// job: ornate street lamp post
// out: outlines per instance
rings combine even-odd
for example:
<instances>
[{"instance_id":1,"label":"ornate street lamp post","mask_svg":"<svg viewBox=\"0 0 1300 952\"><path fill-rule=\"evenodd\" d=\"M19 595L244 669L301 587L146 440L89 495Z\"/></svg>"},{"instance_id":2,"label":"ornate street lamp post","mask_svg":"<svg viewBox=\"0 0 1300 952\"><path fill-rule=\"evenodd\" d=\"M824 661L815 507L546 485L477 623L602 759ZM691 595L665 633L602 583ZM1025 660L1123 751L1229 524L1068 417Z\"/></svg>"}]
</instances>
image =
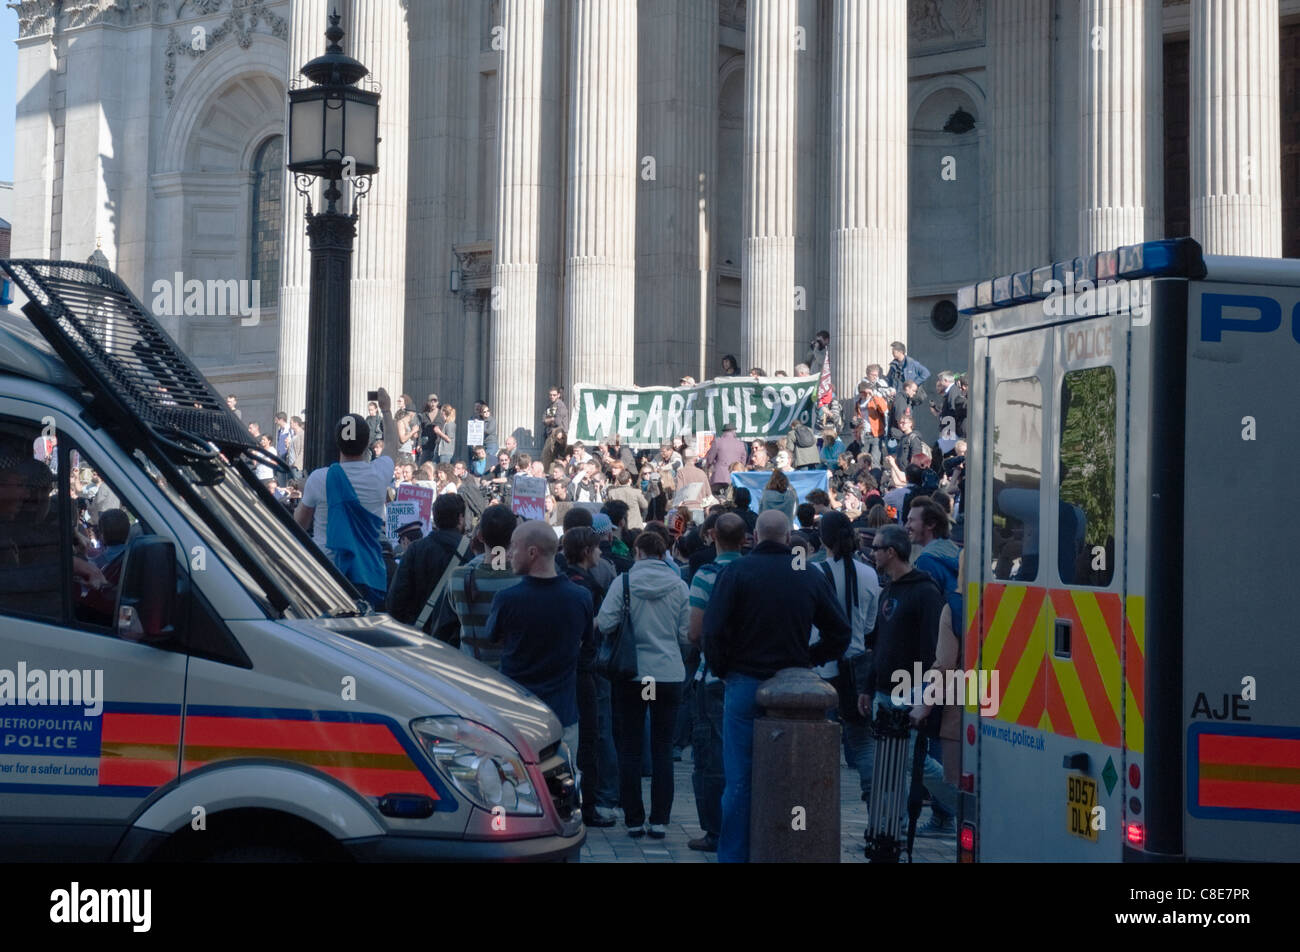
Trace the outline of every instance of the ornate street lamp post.
<instances>
[{"instance_id":1,"label":"ornate street lamp post","mask_svg":"<svg viewBox=\"0 0 1300 952\"><path fill-rule=\"evenodd\" d=\"M365 88L357 85L370 71L357 60L344 54L340 42L344 34L337 11L329 16L326 53L301 67L309 84L296 80L289 91L289 170L295 173L295 187L307 200L306 226L311 256L307 366L307 425L304 473L336 460L335 424L349 409L350 334L350 285L353 242L356 234L357 200L369 191L372 175L377 169L379 90L370 80ZM314 177L324 180L326 209L313 215L310 190ZM354 196L349 214L338 211L341 180L348 180Z\"/></svg>"}]
</instances>

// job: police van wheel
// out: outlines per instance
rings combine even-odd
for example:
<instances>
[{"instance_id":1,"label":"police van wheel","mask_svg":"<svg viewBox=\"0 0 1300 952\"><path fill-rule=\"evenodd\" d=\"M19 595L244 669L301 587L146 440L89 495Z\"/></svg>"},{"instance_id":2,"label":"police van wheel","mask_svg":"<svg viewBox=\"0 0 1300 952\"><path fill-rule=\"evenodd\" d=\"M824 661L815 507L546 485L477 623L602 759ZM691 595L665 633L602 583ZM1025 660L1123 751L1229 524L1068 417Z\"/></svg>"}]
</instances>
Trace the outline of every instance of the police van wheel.
<instances>
[{"instance_id":1,"label":"police van wheel","mask_svg":"<svg viewBox=\"0 0 1300 952\"><path fill-rule=\"evenodd\" d=\"M205 858L203 862L218 863L301 863L310 861L307 856L294 850L279 846L257 845L238 845L220 850Z\"/></svg>"}]
</instances>

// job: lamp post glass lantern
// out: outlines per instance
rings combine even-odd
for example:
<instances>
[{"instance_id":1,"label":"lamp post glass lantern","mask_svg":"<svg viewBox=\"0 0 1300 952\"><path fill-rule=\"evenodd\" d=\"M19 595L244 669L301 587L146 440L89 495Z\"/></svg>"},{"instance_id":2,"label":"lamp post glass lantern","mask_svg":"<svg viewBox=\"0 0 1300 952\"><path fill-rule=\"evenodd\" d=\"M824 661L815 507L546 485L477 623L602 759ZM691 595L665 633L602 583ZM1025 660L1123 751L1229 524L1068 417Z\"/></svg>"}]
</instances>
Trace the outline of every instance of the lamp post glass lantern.
<instances>
[{"instance_id":1,"label":"lamp post glass lantern","mask_svg":"<svg viewBox=\"0 0 1300 952\"><path fill-rule=\"evenodd\" d=\"M378 169L378 85L368 80L365 87L357 85L370 71L343 51L339 13L329 15L326 52L303 66L300 72L309 82L296 81L289 92L288 170L294 173L296 190L307 199L306 225L311 258L307 368L307 427L304 472L327 465L336 458L335 424L349 409L351 261L357 221L357 200L369 192L371 177ZM310 189L316 177L326 183L324 210L313 214ZM352 206L347 215L337 209L343 179L352 187Z\"/></svg>"}]
</instances>

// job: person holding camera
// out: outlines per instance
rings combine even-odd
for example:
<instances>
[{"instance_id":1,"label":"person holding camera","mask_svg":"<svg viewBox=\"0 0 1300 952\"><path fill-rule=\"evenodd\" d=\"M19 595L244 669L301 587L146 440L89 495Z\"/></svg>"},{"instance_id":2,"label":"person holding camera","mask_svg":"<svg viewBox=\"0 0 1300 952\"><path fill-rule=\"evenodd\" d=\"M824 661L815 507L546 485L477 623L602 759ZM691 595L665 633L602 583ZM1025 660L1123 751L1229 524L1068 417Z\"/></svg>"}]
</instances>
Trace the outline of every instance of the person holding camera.
<instances>
[{"instance_id":1,"label":"person holding camera","mask_svg":"<svg viewBox=\"0 0 1300 952\"><path fill-rule=\"evenodd\" d=\"M810 350L805 357L803 363L807 365L811 375L820 375L826 359L827 349L830 337L829 330L820 330L809 343Z\"/></svg>"}]
</instances>

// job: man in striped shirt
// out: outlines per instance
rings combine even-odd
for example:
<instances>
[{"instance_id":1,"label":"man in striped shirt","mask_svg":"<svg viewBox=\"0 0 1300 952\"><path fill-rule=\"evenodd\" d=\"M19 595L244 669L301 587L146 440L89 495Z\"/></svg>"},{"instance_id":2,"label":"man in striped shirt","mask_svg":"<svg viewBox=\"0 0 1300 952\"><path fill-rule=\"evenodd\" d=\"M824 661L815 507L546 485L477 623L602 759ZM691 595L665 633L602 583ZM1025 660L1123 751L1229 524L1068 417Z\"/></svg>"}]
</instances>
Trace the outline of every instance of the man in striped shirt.
<instances>
[{"instance_id":1,"label":"man in striped shirt","mask_svg":"<svg viewBox=\"0 0 1300 952\"><path fill-rule=\"evenodd\" d=\"M694 694L696 710L692 739L693 783L699 823L704 835L688 842L688 848L716 853L722 818L722 796L725 784L722 755L722 737L725 683L708 669L707 660L702 657L695 676L697 682ZM714 560L699 567L692 579L689 598L690 614L689 637L693 643L700 644L704 613L719 573L731 562L740 559L747 528L744 519L733 513L719 515L713 527L714 544L718 550Z\"/></svg>"},{"instance_id":2,"label":"man in striped shirt","mask_svg":"<svg viewBox=\"0 0 1300 952\"><path fill-rule=\"evenodd\" d=\"M484 631L495 594L518 583L521 577L512 571L508 554L511 536L519 520L507 506L496 505L485 508L481 516L476 536L485 551L454 571L449 586L451 603L461 622L461 650L495 669L499 669L502 648L487 641Z\"/></svg>"}]
</instances>

